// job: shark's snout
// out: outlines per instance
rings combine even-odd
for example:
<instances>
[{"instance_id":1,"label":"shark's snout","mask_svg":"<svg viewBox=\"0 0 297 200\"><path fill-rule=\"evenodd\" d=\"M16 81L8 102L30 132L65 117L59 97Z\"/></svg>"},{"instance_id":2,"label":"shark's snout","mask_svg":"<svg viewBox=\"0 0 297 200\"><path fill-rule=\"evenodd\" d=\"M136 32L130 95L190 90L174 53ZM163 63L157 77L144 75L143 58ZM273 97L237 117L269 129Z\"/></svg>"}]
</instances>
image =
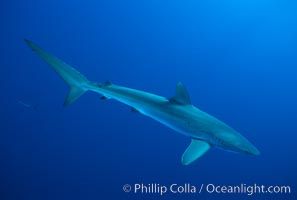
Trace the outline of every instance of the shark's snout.
<instances>
[{"instance_id":1,"label":"shark's snout","mask_svg":"<svg viewBox=\"0 0 297 200\"><path fill-rule=\"evenodd\" d=\"M238 142L236 146L238 150L238 151L244 153L257 156L260 155L260 151L250 142L245 138L242 137L240 142L239 143Z\"/></svg>"},{"instance_id":2,"label":"shark's snout","mask_svg":"<svg viewBox=\"0 0 297 200\"><path fill-rule=\"evenodd\" d=\"M246 152L246 153L257 156L261 154L260 152L254 145L250 144L247 151Z\"/></svg>"},{"instance_id":3,"label":"shark's snout","mask_svg":"<svg viewBox=\"0 0 297 200\"><path fill-rule=\"evenodd\" d=\"M236 152L252 155L256 155L254 156L260 155L260 151L249 141L243 136L237 132L226 132L224 133L219 135L221 140L220 139L222 145L220 146L227 150L230 150Z\"/></svg>"}]
</instances>

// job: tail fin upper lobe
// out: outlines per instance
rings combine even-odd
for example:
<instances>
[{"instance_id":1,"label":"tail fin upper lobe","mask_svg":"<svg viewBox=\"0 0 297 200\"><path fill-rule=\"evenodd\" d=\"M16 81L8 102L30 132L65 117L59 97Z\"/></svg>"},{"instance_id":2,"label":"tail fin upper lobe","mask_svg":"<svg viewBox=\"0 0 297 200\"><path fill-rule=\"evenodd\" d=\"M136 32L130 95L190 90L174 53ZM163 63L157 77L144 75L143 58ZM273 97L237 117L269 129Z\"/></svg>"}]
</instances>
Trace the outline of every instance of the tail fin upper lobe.
<instances>
[{"instance_id":1,"label":"tail fin upper lobe","mask_svg":"<svg viewBox=\"0 0 297 200\"><path fill-rule=\"evenodd\" d=\"M69 85L70 89L67 98L65 99L64 106L68 105L73 102L77 99L88 90L86 86L89 84L89 80L86 77L69 65L65 63L56 57L52 55L45 51L35 44L29 40L25 39L25 41L29 47L39 55L56 73Z\"/></svg>"}]
</instances>

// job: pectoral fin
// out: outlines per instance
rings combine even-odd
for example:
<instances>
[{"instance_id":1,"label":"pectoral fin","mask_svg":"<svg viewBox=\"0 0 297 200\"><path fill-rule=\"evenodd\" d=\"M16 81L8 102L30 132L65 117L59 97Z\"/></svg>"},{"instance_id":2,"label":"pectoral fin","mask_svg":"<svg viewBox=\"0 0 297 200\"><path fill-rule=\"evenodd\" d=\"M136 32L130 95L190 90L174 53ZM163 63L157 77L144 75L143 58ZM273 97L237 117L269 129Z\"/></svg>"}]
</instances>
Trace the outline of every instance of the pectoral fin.
<instances>
[{"instance_id":1,"label":"pectoral fin","mask_svg":"<svg viewBox=\"0 0 297 200\"><path fill-rule=\"evenodd\" d=\"M201 140L193 139L192 139L190 144L182 156L182 158L181 160L183 165L188 165L190 164L199 158L203 155L209 150L211 146L206 142Z\"/></svg>"}]
</instances>

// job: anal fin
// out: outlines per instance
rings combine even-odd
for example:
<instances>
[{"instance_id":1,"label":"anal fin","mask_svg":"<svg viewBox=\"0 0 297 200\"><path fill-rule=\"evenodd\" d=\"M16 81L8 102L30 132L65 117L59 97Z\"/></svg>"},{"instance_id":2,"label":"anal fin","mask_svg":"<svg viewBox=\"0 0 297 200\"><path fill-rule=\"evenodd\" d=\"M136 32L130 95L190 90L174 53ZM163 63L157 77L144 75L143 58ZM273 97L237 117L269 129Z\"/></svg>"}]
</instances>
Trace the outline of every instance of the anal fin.
<instances>
[{"instance_id":1,"label":"anal fin","mask_svg":"<svg viewBox=\"0 0 297 200\"><path fill-rule=\"evenodd\" d=\"M206 142L201 140L195 139L192 138L190 145L188 147L182 156L182 157L181 161L183 165L188 165L190 164L199 158L203 155L209 150L211 146Z\"/></svg>"}]
</instances>

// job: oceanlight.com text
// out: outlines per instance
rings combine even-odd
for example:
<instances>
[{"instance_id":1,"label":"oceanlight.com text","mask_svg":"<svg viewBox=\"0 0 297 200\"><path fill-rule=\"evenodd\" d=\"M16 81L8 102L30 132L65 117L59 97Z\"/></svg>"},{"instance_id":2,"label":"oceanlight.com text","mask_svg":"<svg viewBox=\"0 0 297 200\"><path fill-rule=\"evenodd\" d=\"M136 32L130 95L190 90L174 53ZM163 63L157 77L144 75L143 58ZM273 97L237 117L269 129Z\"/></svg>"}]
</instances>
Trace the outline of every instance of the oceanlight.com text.
<instances>
[{"instance_id":1,"label":"oceanlight.com text","mask_svg":"<svg viewBox=\"0 0 297 200\"><path fill-rule=\"evenodd\" d=\"M245 194L249 195L258 194L267 194L265 193L272 194L279 194L277 193L286 194L290 194L291 192L291 187L289 186L269 186L254 184L252 185L242 184L235 186L219 185L211 184L207 184L205 190L209 193L221 193L226 194L224 193L235 194Z\"/></svg>"},{"instance_id":2,"label":"oceanlight.com text","mask_svg":"<svg viewBox=\"0 0 297 200\"><path fill-rule=\"evenodd\" d=\"M142 183L136 183L134 184L125 184L123 187L123 191L127 193L142 194L157 194L161 196L169 193L174 194L199 194L203 193L214 194L245 194L249 196L256 194L291 194L291 186L279 185L268 186L257 184L246 184L242 183L237 185L219 185L208 183L210 184L204 184L196 185L188 183L180 184L174 183L166 185L165 184L153 183L146 184Z\"/></svg>"}]
</instances>

